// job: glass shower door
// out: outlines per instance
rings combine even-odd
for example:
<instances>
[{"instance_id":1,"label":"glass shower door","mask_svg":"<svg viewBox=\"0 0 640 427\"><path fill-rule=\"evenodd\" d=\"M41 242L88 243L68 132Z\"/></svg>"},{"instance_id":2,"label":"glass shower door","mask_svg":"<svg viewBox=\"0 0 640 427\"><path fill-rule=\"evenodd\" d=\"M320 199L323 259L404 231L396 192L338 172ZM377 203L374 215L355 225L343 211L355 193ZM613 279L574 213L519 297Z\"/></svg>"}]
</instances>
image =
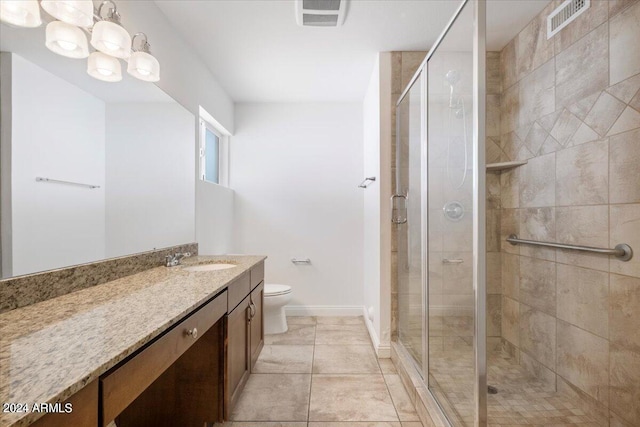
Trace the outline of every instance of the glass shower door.
<instances>
[{"instance_id":1,"label":"glass shower door","mask_svg":"<svg viewBox=\"0 0 640 427\"><path fill-rule=\"evenodd\" d=\"M429 324L428 386L453 426L474 426L476 413L476 359L474 338L476 333L476 297L474 281L474 168L477 163L473 153L474 127L474 5L470 1L461 11L441 42L432 53L428 61L427 120L428 159L427 163L428 177L428 256L429 298L428 302Z\"/></svg>"},{"instance_id":2,"label":"glass shower door","mask_svg":"<svg viewBox=\"0 0 640 427\"><path fill-rule=\"evenodd\" d=\"M424 219L422 215L422 173L423 173L421 148L424 144L423 129L423 80L419 76L397 108L398 137L396 143L396 204L398 208L394 216L398 247L398 338L417 364L422 372L425 365L424 316L423 247L423 229Z\"/></svg>"},{"instance_id":3,"label":"glass shower door","mask_svg":"<svg viewBox=\"0 0 640 427\"><path fill-rule=\"evenodd\" d=\"M486 426L486 342L485 248L484 79L485 46L484 42L485 2L465 0L427 56L427 61L397 103L396 182L393 219L396 224L398 303L397 327L399 346L410 355L434 398L451 424L457 427Z\"/></svg>"}]
</instances>

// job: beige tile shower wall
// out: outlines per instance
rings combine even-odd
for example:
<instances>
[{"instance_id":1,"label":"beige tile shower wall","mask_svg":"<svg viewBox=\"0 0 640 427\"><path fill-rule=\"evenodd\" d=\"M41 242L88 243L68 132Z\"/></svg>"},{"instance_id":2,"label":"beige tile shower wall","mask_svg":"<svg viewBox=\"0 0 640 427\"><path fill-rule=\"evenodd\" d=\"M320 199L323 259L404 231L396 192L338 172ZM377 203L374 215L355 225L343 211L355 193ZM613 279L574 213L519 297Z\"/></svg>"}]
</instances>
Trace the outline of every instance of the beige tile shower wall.
<instances>
[{"instance_id":1,"label":"beige tile shower wall","mask_svg":"<svg viewBox=\"0 0 640 427\"><path fill-rule=\"evenodd\" d=\"M562 2L554 0L500 52L502 89L500 131L497 140L489 132L494 126L488 122L487 161L528 160L528 164L500 175L500 207L489 205L489 233L497 233L501 252L502 314L501 331L504 348L515 355L531 372L562 392L581 397L585 409L598 418L600 425L640 426L640 255L627 263L612 258L563 250L510 245L504 241L511 232L527 239L556 241L591 246L611 247L625 242L640 253L640 1L610 1L592 0L590 9L548 41L546 37L546 16ZM499 230L494 232L492 207L499 210ZM496 185L488 178L489 189Z\"/></svg>"},{"instance_id":2,"label":"beige tile shower wall","mask_svg":"<svg viewBox=\"0 0 640 427\"><path fill-rule=\"evenodd\" d=\"M502 298L501 279L502 275L500 245L500 212L502 204L501 196L500 173L486 173L486 193L487 267L487 326L488 348L493 348L498 344L502 335ZM486 59L487 68L486 73L486 163L492 163L499 162L501 153L500 140L501 105L502 93L502 82L500 76L500 52L488 52Z\"/></svg>"}]
</instances>

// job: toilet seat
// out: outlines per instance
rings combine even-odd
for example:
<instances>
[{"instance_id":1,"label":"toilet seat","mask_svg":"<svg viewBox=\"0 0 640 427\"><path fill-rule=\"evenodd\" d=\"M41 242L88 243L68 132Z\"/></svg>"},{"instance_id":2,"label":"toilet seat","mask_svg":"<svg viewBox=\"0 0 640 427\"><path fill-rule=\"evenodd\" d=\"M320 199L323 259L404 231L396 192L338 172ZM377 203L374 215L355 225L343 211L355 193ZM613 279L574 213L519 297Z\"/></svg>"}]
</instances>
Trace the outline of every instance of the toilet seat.
<instances>
[{"instance_id":1,"label":"toilet seat","mask_svg":"<svg viewBox=\"0 0 640 427\"><path fill-rule=\"evenodd\" d=\"M274 296L285 295L291 293L291 286L279 284L265 284L264 293L265 291L265 297Z\"/></svg>"}]
</instances>

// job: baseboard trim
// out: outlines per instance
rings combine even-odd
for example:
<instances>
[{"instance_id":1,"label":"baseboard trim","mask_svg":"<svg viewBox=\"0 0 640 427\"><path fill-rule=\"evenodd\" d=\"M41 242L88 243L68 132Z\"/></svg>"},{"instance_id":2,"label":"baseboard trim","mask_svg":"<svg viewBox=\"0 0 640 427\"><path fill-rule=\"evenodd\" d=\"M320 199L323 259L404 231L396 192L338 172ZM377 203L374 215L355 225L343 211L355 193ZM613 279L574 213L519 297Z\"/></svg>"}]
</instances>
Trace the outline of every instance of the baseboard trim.
<instances>
[{"instance_id":1,"label":"baseboard trim","mask_svg":"<svg viewBox=\"0 0 640 427\"><path fill-rule=\"evenodd\" d=\"M382 345L379 340L378 335L369 317L367 308L362 306L362 311L364 320L373 346L378 358L391 358L391 349L390 345Z\"/></svg>"},{"instance_id":2,"label":"baseboard trim","mask_svg":"<svg viewBox=\"0 0 640 427\"><path fill-rule=\"evenodd\" d=\"M386 345L385 346L381 345L378 346L377 354L379 359L390 359L391 357L391 347Z\"/></svg>"},{"instance_id":3,"label":"baseboard trim","mask_svg":"<svg viewBox=\"0 0 640 427\"><path fill-rule=\"evenodd\" d=\"M289 316L359 316L363 315L362 306L325 306L321 305L315 306L292 306L290 305L285 307L285 313Z\"/></svg>"}]
</instances>

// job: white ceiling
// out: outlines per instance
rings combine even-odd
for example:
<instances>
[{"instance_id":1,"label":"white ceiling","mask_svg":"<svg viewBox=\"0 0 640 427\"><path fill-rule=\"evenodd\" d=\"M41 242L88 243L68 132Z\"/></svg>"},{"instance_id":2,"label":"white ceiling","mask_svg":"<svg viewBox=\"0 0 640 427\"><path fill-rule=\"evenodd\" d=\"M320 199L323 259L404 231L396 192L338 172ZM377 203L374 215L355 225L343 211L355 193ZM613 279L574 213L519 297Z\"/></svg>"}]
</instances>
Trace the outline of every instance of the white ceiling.
<instances>
[{"instance_id":1,"label":"white ceiling","mask_svg":"<svg viewBox=\"0 0 640 427\"><path fill-rule=\"evenodd\" d=\"M300 27L296 25L294 0L155 0L173 25L191 43L235 102L297 102L358 101L362 100L370 77L376 53L381 51L426 50L433 44L460 3L456 0L350 0L344 25L336 28ZM492 0L488 7L488 46L490 50L499 50L547 4L549 0Z\"/></svg>"}]
</instances>

